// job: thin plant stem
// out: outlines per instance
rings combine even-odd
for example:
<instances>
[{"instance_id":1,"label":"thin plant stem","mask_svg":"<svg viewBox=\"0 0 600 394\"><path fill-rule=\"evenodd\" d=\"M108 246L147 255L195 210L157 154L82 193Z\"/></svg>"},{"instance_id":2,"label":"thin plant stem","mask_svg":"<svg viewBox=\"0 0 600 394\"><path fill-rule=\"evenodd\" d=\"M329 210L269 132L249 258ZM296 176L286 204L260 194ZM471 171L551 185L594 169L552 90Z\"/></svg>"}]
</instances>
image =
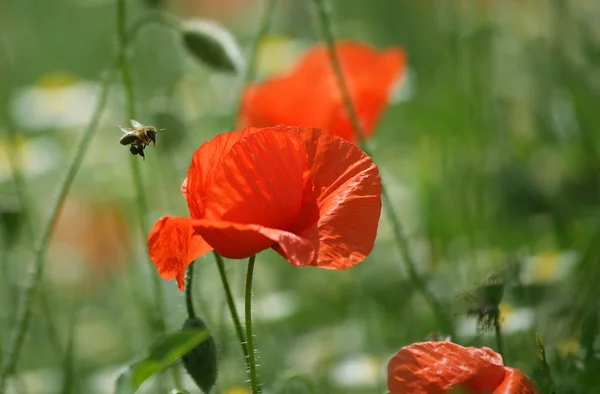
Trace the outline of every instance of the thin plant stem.
<instances>
[{"instance_id":1,"label":"thin plant stem","mask_svg":"<svg viewBox=\"0 0 600 394\"><path fill-rule=\"evenodd\" d=\"M18 134L9 113L0 114L0 118L3 117L7 132L8 140L11 148L7 150L8 161L12 176L15 189L23 214L22 223L24 221L25 233L29 247L33 248L35 241L35 231L31 213L32 207L28 196L25 182L19 166L19 161L18 149L16 149ZM42 286L39 291L42 296L39 299L41 303L43 319L47 327L48 338L57 357L62 358L62 352L57 332L46 289ZM5 74L6 78L5 84L11 84L14 67L14 63L12 58L2 36L0 36L0 46L4 55L6 68ZM8 249L12 249L12 245L7 245ZM6 93L11 92L7 86ZM8 272L8 262L6 262L6 269Z\"/></svg>"},{"instance_id":2,"label":"thin plant stem","mask_svg":"<svg viewBox=\"0 0 600 394\"><path fill-rule=\"evenodd\" d=\"M70 165L66 175L60 186L58 196L53 204L38 243L35 249L35 255L32 269L25 286L17 312L16 323L12 330L0 373L0 393L4 392L8 376L12 374L15 368L29 323L31 315L31 308L32 302L36 295L44 270L46 251L58 218L64 202L91 142L98 125L102 111L107 101L110 88L110 84L114 77L115 66L113 64L105 75L101 84L101 92L91 120L80 141L76 150L75 156Z\"/></svg>"},{"instance_id":3,"label":"thin plant stem","mask_svg":"<svg viewBox=\"0 0 600 394\"><path fill-rule=\"evenodd\" d=\"M139 224L142 238L142 244L145 244L148 231L148 227L146 219L148 212L148 206L144 191L143 183L138 161L135 156L130 156L130 166L136 194L136 205L138 208ZM121 77L125 91L127 111L130 120L135 118L135 102L131 74L127 57L126 50L122 49L119 61ZM159 331L161 335L166 330L165 317L164 297L163 292L158 274L152 274L152 284L155 306L158 317ZM119 42L119 46L124 49L127 45L126 14L126 0L118 0L117 5L117 29Z\"/></svg>"},{"instance_id":4,"label":"thin plant stem","mask_svg":"<svg viewBox=\"0 0 600 394\"><path fill-rule=\"evenodd\" d=\"M223 258L215 251L212 252L215 258L224 290L228 307L232 318L237 336L241 346L245 361L248 365L249 356L246 338L241 320L237 311L231 289L225 269Z\"/></svg>"},{"instance_id":5,"label":"thin plant stem","mask_svg":"<svg viewBox=\"0 0 600 394\"><path fill-rule=\"evenodd\" d=\"M90 121L77 146L74 157L60 186L58 194L50 210L49 216L42 229L42 233L35 249L35 255L31 270L26 282L17 311L16 322L10 334L9 342L5 348L5 356L0 367L0 393L5 392L8 377L14 372L28 327L31 315L31 307L38 290L43 274L45 263L46 251L62 207L93 138L98 126L102 112L108 100L111 83L114 79L121 54L132 40L145 23L137 23L128 31L126 45L121 47L116 58L104 73L101 83L101 91Z\"/></svg>"},{"instance_id":6,"label":"thin plant stem","mask_svg":"<svg viewBox=\"0 0 600 394\"><path fill-rule=\"evenodd\" d=\"M260 20L258 29L251 46L247 63L241 78L240 93L236 96L238 98L231 121L231 129L235 129L237 121L242 110L242 99L244 87L254 80L256 72L256 60L260 44L270 29L274 15L275 7L277 0L268 0Z\"/></svg>"},{"instance_id":7,"label":"thin plant stem","mask_svg":"<svg viewBox=\"0 0 600 394\"><path fill-rule=\"evenodd\" d=\"M254 346L253 342L252 321L252 308L251 304L253 275L255 259L255 254L249 258L247 271L245 293L245 318L246 334L248 350L248 360L249 368L248 372L252 389L252 394L259 394L259 382L258 380Z\"/></svg>"},{"instance_id":8,"label":"thin plant stem","mask_svg":"<svg viewBox=\"0 0 600 394\"><path fill-rule=\"evenodd\" d=\"M189 318L196 318L196 314L194 309L192 295L193 284L194 266L195 261L191 262L186 269L185 280L185 299L187 312Z\"/></svg>"},{"instance_id":9,"label":"thin plant stem","mask_svg":"<svg viewBox=\"0 0 600 394\"><path fill-rule=\"evenodd\" d=\"M503 343L501 331L500 316L500 311L498 307L496 307L496 309L494 313L494 327L497 350L497 352L502 356L504 356L503 347Z\"/></svg>"},{"instance_id":10,"label":"thin plant stem","mask_svg":"<svg viewBox=\"0 0 600 394\"><path fill-rule=\"evenodd\" d=\"M241 77L240 92L237 96L238 100L235 104L231 118L231 123L230 128L235 129L237 120L242 110L242 94L245 86L254 79L256 68L256 59L260 43L268 32L273 19L276 2L276 0L267 0L267 3L259 23L259 27L250 50L247 63L244 72ZM249 355L243 327L235 306L233 295L230 287L222 257L215 251L213 252L223 286L227 303L242 350L247 367L249 369Z\"/></svg>"},{"instance_id":11,"label":"thin plant stem","mask_svg":"<svg viewBox=\"0 0 600 394\"><path fill-rule=\"evenodd\" d=\"M419 274L411 254L409 244L394 208L390 197L382 182L382 202L386 215L392 226L395 241L408 268L410 279L429 305L441 329L447 334L452 335L453 331L452 323L434 294L428 289L426 284ZM327 0L313 0L320 21L323 37L328 50L328 54L339 87L342 94L343 102L353 127L358 144L363 151L371 156L366 145L364 134L359 118L351 99L335 49L335 39L333 31L333 24Z\"/></svg>"}]
</instances>

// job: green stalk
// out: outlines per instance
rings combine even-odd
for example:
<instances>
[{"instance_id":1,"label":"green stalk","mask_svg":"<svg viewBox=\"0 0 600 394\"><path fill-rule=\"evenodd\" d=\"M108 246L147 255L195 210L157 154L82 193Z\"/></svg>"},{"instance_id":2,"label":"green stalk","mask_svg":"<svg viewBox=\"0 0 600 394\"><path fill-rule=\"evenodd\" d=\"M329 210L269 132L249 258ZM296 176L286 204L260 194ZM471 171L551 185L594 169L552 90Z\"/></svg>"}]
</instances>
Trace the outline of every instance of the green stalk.
<instances>
[{"instance_id":1,"label":"green stalk","mask_svg":"<svg viewBox=\"0 0 600 394\"><path fill-rule=\"evenodd\" d=\"M4 122L7 130L7 135L10 147L7 151L8 160L17 196L22 208L25 231L29 248L34 248L35 238L35 232L31 212L31 205L27 194L25 181L19 167L19 158L17 152L16 143L18 134L9 113L3 113ZM48 338L57 357L62 359L62 352L49 302L49 298L43 286L39 289L42 296L40 299L42 309L43 319L47 327ZM1 36L0 37L0 46L4 55L6 68L6 73L5 84L11 84L14 68L14 64L10 55L9 50ZM8 273L8 262L5 262L6 273ZM12 245L8 245L6 249L12 249ZM12 90L7 87L6 92L10 92ZM16 300L16 295L12 300ZM6 254L8 255L8 250L6 250Z\"/></svg>"},{"instance_id":2,"label":"green stalk","mask_svg":"<svg viewBox=\"0 0 600 394\"><path fill-rule=\"evenodd\" d=\"M101 84L101 93L90 123L79 142L76 152L65 177L61 184L58 196L53 203L49 216L43 228L42 234L35 249L35 256L31 273L27 280L23 294L17 312L16 324L11 332L9 342L6 348L6 354L0 372L0 393L5 391L8 376L13 373L18 359L25 335L28 329L31 313L32 302L37 293L44 269L46 251L62 207L68 193L94 135L98 125L102 111L107 101L111 81L114 77L115 65L113 65L105 75Z\"/></svg>"},{"instance_id":3,"label":"green stalk","mask_svg":"<svg viewBox=\"0 0 600 394\"><path fill-rule=\"evenodd\" d=\"M233 110L230 128L235 129L237 119L242 109L241 100L242 93L245 86L254 79L256 67L255 63L259 45L262 40L268 32L273 18L276 2L276 0L269 0L260 21L258 30L251 47L247 64L244 72L241 78L240 94L238 94L238 100ZM226 298L227 303L242 350L247 368L249 368L249 354L243 327L236 309L232 291L230 286L222 257L215 251L213 252L222 283Z\"/></svg>"},{"instance_id":4,"label":"green stalk","mask_svg":"<svg viewBox=\"0 0 600 394\"><path fill-rule=\"evenodd\" d=\"M0 394L5 391L8 378L14 371L19 357L25 335L28 329L31 313L32 303L39 289L45 263L46 251L62 207L95 133L103 110L107 102L111 83L114 78L121 54L131 42L141 28L150 22L156 22L155 18L147 19L143 18L134 23L126 36L127 40L119 50L118 56L108 68L102 78L100 95L89 124L77 146L75 155L60 186L58 195L51 208L49 216L42 229L42 233L35 249L35 255L30 275L27 280L17 311L16 323L11 332L9 342L5 348L5 356L0 367Z\"/></svg>"},{"instance_id":5,"label":"green stalk","mask_svg":"<svg viewBox=\"0 0 600 394\"><path fill-rule=\"evenodd\" d=\"M216 251L212 251L215 258L224 290L228 307L233 321L237 336L241 346L248 369L249 367L248 363L249 358L248 347L247 348L246 338L241 320L237 312L233 296L225 268L223 259Z\"/></svg>"},{"instance_id":6,"label":"green stalk","mask_svg":"<svg viewBox=\"0 0 600 394\"><path fill-rule=\"evenodd\" d=\"M435 296L427 287L425 282L416 269L416 265L412 257L408 241L404 234L402 226L394 209L389 195L382 182L382 201L385 213L392 226L395 241L403 258L407 265L410 278L418 290L429 305L441 329L447 334L453 335L453 326L451 321ZM368 150L359 118L351 99L335 49L335 39L333 31L333 23L330 16L330 12L327 8L326 0L313 0L320 22L324 39L328 50L328 54L336 77L337 82L342 94L344 105L349 116L360 148L372 157Z\"/></svg>"},{"instance_id":7,"label":"green stalk","mask_svg":"<svg viewBox=\"0 0 600 394\"><path fill-rule=\"evenodd\" d=\"M503 347L503 342L501 333L500 316L500 311L498 307L496 306L494 313L494 324L495 336L497 348L497 352L502 356L504 356Z\"/></svg>"},{"instance_id":8,"label":"green stalk","mask_svg":"<svg viewBox=\"0 0 600 394\"><path fill-rule=\"evenodd\" d=\"M251 305L252 291L253 274L255 259L255 254L249 258L246 280L245 297L245 316L246 334L249 357L248 358L249 369L248 372L252 389L252 394L259 394L259 383L257 375L257 371L254 346L253 342L252 323L252 309Z\"/></svg>"},{"instance_id":9,"label":"green stalk","mask_svg":"<svg viewBox=\"0 0 600 394\"><path fill-rule=\"evenodd\" d=\"M192 296L193 280L194 265L195 261L191 262L186 269L185 280L185 296L186 308L189 318L195 318L197 317L194 309Z\"/></svg>"},{"instance_id":10,"label":"green stalk","mask_svg":"<svg viewBox=\"0 0 600 394\"><path fill-rule=\"evenodd\" d=\"M141 232L142 244L146 245L146 235L149 231L148 225L146 219L148 212L148 206L143 186L142 178L139 166L139 162L135 156L130 156L130 166L136 194L136 205L138 208L139 224ZM125 49L123 49L119 60L121 77L125 90L126 98L127 112L129 119L135 119L135 104L132 79ZM163 292L158 274L152 274L152 280L153 294L155 298L155 306L158 316L159 330L161 335L166 330L165 318L164 296ZM126 23L126 4L125 0L118 0L117 5L117 29L120 48L125 48L127 44Z\"/></svg>"}]
</instances>

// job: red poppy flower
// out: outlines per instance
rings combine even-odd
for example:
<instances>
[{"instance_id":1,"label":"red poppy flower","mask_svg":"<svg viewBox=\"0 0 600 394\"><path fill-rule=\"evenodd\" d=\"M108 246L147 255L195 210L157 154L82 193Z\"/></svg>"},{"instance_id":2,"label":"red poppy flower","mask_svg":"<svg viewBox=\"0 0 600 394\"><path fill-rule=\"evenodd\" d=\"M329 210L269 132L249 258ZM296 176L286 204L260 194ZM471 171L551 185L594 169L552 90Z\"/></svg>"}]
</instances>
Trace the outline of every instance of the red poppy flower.
<instances>
[{"instance_id":1,"label":"red poppy flower","mask_svg":"<svg viewBox=\"0 0 600 394\"><path fill-rule=\"evenodd\" d=\"M518 394L533 394L538 392L536 388L526 375L516 369L503 366L502 356L487 348L464 347L450 342L437 342L429 341L415 344L402 348L391 360L388 366L388 388L391 394L436 394L449 393L456 389L464 389L467 393Z\"/></svg>"},{"instance_id":2,"label":"red poppy flower","mask_svg":"<svg viewBox=\"0 0 600 394\"><path fill-rule=\"evenodd\" d=\"M295 266L309 265L338 270L351 267L363 260L373 248L381 209L381 185L377 168L370 158L355 146L331 133L317 129L278 126L269 128L250 128L221 134L201 146L193 155L187 178L182 185L182 192L186 198L191 218L164 216L157 221L150 232L148 242L150 256L164 279L176 279L181 290L186 267L191 261L213 249L224 257L236 259L245 258L271 247Z\"/></svg>"},{"instance_id":3,"label":"red poppy flower","mask_svg":"<svg viewBox=\"0 0 600 394\"><path fill-rule=\"evenodd\" d=\"M243 126L266 127L281 124L322 128L333 131L341 137L353 142L355 138L354 130L346 110L336 78L328 56L327 48L323 45L317 45L308 51L287 75L283 75L259 84L250 84L244 91L240 122ZM371 136L377 122L384 110L394 86L404 76L405 60L404 52L399 48L393 48L380 52L359 42L340 42L336 44L337 54L348 89L366 138Z\"/></svg>"}]
</instances>

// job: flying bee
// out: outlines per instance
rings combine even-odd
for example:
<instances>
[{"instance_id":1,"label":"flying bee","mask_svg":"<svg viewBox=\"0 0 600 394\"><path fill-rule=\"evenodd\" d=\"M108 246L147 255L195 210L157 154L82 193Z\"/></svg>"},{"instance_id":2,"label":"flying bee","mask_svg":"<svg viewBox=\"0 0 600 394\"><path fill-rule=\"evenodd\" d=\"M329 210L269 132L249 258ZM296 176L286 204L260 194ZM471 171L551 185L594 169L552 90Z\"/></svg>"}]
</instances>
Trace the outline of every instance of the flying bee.
<instances>
[{"instance_id":1,"label":"flying bee","mask_svg":"<svg viewBox=\"0 0 600 394\"><path fill-rule=\"evenodd\" d=\"M130 145L130 152L134 155L138 154L145 160L144 150L149 144L151 141L155 146L157 130L152 126L145 126L135 120L130 120L131 124L134 128L127 128L120 126L120 129L125 133L119 140L120 144L125 145Z\"/></svg>"}]
</instances>

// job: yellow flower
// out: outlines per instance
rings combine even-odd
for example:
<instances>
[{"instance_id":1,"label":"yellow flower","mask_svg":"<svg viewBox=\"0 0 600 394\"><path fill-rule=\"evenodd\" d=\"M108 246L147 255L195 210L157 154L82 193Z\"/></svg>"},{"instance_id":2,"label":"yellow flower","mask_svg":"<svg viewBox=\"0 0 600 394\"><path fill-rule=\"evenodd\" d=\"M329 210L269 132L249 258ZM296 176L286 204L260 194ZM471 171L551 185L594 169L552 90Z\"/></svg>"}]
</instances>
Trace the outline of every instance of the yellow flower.
<instances>
[{"instance_id":1,"label":"yellow flower","mask_svg":"<svg viewBox=\"0 0 600 394\"><path fill-rule=\"evenodd\" d=\"M580 345L578 341L574 338L568 338L557 341L555 346L559 351L563 357L570 355L577 355L580 350Z\"/></svg>"},{"instance_id":2,"label":"yellow flower","mask_svg":"<svg viewBox=\"0 0 600 394\"><path fill-rule=\"evenodd\" d=\"M536 273L536 277L543 282L550 280L554 277L559 265L559 253L552 251L547 252L538 254L534 260L534 269Z\"/></svg>"},{"instance_id":3,"label":"yellow flower","mask_svg":"<svg viewBox=\"0 0 600 394\"><path fill-rule=\"evenodd\" d=\"M501 302L498 306L500 312L499 317L501 322L505 321L510 315L514 310L514 307L509 304L505 302Z\"/></svg>"},{"instance_id":4,"label":"yellow flower","mask_svg":"<svg viewBox=\"0 0 600 394\"><path fill-rule=\"evenodd\" d=\"M251 392L244 386L236 386L225 390L224 394L248 394Z\"/></svg>"}]
</instances>

